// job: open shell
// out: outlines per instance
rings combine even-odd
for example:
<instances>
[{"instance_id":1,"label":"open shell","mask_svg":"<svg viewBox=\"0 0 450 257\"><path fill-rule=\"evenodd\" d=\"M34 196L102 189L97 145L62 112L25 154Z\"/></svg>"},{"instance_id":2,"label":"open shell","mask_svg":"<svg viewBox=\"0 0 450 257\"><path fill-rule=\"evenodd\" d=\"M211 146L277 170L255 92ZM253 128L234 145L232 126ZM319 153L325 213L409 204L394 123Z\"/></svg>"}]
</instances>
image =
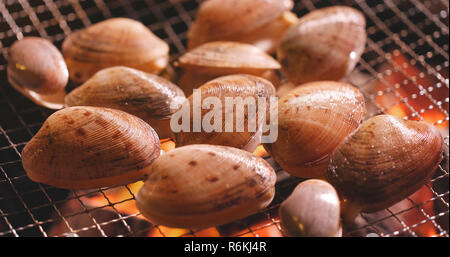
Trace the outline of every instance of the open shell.
<instances>
[{"instance_id":1,"label":"open shell","mask_svg":"<svg viewBox=\"0 0 450 257\"><path fill-rule=\"evenodd\" d=\"M237 41L241 42L252 43L266 51L273 51L284 31L297 21L295 14L283 15L292 9L293 5L293 0L209 0L201 4L197 12L196 18L188 32L188 48L192 49L207 42L216 41Z\"/></svg>"},{"instance_id":2,"label":"open shell","mask_svg":"<svg viewBox=\"0 0 450 257\"><path fill-rule=\"evenodd\" d=\"M194 228L201 228L221 225L247 216L261 210L270 204L275 194L275 187L276 175L272 167L261 158L245 151L230 147L207 145L190 145L171 150L156 160L136 198L137 207L152 223L171 227Z\"/></svg>"},{"instance_id":3,"label":"open shell","mask_svg":"<svg viewBox=\"0 0 450 257\"><path fill-rule=\"evenodd\" d=\"M65 88L68 81L68 71L62 55L59 51L50 41L36 37L26 37L21 40L15 42L9 49L9 57L7 70L8 80L15 89L34 102L45 107L53 109L61 109L64 105Z\"/></svg>"},{"instance_id":4,"label":"open shell","mask_svg":"<svg viewBox=\"0 0 450 257\"><path fill-rule=\"evenodd\" d=\"M282 71L291 82L298 84L314 81L323 80L339 80L352 71L359 60L362 53L365 47L366 37L366 33L365 28L366 22L363 14L359 11L350 7L340 6L334 6L315 10L300 18L298 22L287 30L280 43L277 53L277 57L282 67Z\"/></svg>"},{"instance_id":5,"label":"open shell","mask_svg":"<svg viewBox=\"0 0 450 257\"><path fill-rule=\"evenodd\" d=\"M367 212L374 212L388 207L410 195L427 183L442 159L443 147L443 139L439 131L430 124L420 121L410 121L388 115L378 115L364 122L355 132L339 145L331 156L327 176L328 181L334 185L338 191L345 199L344 215L350 222L360 211Z\"/></svg>"},{"instance_id":6,"label":"open shell","mask_svg":"<svg viewBox=\"0 0 450 257\"><path fill-rule=\"evenodd\" d=\"M311 179L300 183L296 187L286 200L282 202L279 209L280 223L283 229L283 233L288 236L299 237L334 237L342 235L342 228L340 224L340 201L337 193L333 186L325 181L316 179Z\"/></svg>"},{"instance_id":7,"label":"open shell","mask_svg":"<svg viewBox=\"0 0 450 257\"><path fill-rule=\"evenodd\" d=\"M365 106L364 97L358 89L346 83L327 81L309 83L296 87L278 100L278 138L273 144L264 143L265 148L280 165L285 170L292 175L304 178L319 178L325 176L329 156L334 149L353 131L360 125L365 113Z\"/></svg>"},{"instance_id":8,"label":"open shell","mask_svg":"<svg viewBox=\"0 0 450 257\"><path fill-rule=\"evenodd\" d=\"M202 102L196 100L195 93L188 98L190 108L186 110L181 109L181 111L189 112L190 131L185 131L175 132L175 138L177 146L193 144L206 144L230 146L247 150L251 152L256 148L261 139L262 119L257 117L265 116L269 109L269 98L275 95L275 89L270 82L257 76L240 74L236 75L223 76L208 82L199 88L199 98ZM249 115L249 109L244 107L243 113L239 113L232 106L236 106L240 97L244 104L246 99L254 100L256 113L254 117ZM219 127L211 131L206 131L202 121L208 117L211 118L213 124L220 124L213 120L217 117L222 120ZM205 103L205 98L213 97L219 101L218 105L214 104L208 108L201 108ZM259 96L264 102L266 113L258 113ZM243 120L243 124L242 131L239 131L236 123L238 116L242 114ZM233 100L231 108L227 110L227 98ZM195 124L201 125L198 131L194 131ZM200 115L197 118L193 117L196 109ZM248 125L252 122L257 125L253 128ZM233 120L226 120L227 116ZM232 128L228 127L232 124Z\"/></svg>"},{"instance_id":9,"label":"open shell","mask_svg":"<svg viewBox=\"0 0 450 257\"><path fill-rule=\"evenodd\" d=\"M150 126L139 118L121 111L112 109L95 107L69 107L58 111L49 116L35 136L28 142L22 152L22 164L28 176L31 180L62 188L76 189L85 188L94 188L125 184L139 180L149 170L152 163L160 154L160 145L158 136Z\"/></svg>"},{"instance_id":10,"label":"open shell","mask_svg":"<svg viewBox=\"0 0 450 257\"><path fill-rule=\"evenodd\" d=\"M169 45L153 34L148 28L138 21L126 18L111 18L70 34L64 41L62 47L62 51L68 67L71 80L77 83L81 83L87 80L98 71L104 68L115 66L125 66L130 67L150 73L158 73L165 68L168 62Z\"/></svg>"},{"instance_id":11,"label":"open shell","mask_svg":"<svg viewBox=\"0 0 450 257\"><path fill-rule=\"evenodd\" d=\"M177 60L177 65L183 69L184 73L180 80L180 87L191 95L193 89L219 76L235 74L250 74L260 76L267 74L266 72L279 69L281 68L280 64L272 57L260 49L252 45L243 43L228 41L216 41L203 44L186 53Z\"/></svg>"},{"instance_id":12,"label":"open shell","mask_svg":"<svg viewBox=\"0 0 450 257\"><path fill-rule=\"evenodd\" d=\"M75 89L66 96L65 101L67 106L94 106L118 109L134 115L149 123L158 134L159 138L167 138L173 136L170 126L170 119L172 114L178 110L186 99L184 94L181 89L169 81L157 75L147 73L127 67L119 66L104 69L98 72L81 86Z\"/></svg>"}]
</instances>

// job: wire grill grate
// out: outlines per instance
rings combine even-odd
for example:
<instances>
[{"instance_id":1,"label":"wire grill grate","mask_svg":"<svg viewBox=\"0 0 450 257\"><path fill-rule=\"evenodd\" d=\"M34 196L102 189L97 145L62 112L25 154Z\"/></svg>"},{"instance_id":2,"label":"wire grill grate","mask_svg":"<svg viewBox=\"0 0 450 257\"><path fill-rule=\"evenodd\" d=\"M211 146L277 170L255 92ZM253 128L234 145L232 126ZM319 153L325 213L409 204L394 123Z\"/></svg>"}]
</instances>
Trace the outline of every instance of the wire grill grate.
<instances>
[{"instance_id":1,"label":"wire grill grate","mask_svg":"<svg viewBox=\"0 0 450 257\"><path fill-rule=\"evenodd\" d=\"M171 61L186 51L186 32L195 15L200 0L93 0L70 0L62 1L40 0L6 0L0 2L0 129L0 236L282 236L277 211L280 203L285 199L300 180L287 176L270 158L266 159L277 168L278 178L276 195L272 204L262 212L220 227L201 230L184 230L155 226L144 220L134 206L137 184L92 190L76 191L59 189L31 182L25 174L20 162L20 152L52 111L35 105L13 90L6 81L6 67L8 56L8 48L13 42L26 36L38 36L50 39L58 48L69 33L108 18L122 16L139 20L170 45ZM361 214L358 218L358 225L343 232L347 236L365 236L369 235L388 236L449 236L449 169L448 165L449 151L448 125L449 121L449 59L448 0L414 0L385 1L343 0L304 0L296 2L294 12L300 16L314 9L336 4L349 5L361 10L366 15L369 40L361 60L347 80L360 88L366 98L370 116L382 113L391 113L410 119L423 119L440 128L444 136L445 148L444 159L430 183L421 189L420 198L414 194L395 206L373 214Z\"/></svg>"}]
</instances>

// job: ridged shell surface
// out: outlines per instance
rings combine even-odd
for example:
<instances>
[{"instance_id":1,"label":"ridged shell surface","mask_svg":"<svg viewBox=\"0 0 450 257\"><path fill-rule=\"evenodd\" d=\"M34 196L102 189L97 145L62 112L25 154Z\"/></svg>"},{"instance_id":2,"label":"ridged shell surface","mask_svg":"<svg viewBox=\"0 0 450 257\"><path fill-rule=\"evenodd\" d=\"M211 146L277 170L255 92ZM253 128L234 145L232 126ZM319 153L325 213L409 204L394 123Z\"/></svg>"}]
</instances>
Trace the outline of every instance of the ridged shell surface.
<instances>
[{"instance_id":1,"label":"ridged shell surface","mask_svg":"<svg viewBox=\"0 0 450 257\"><path fill-rule=\"evenodd\" d=\"M190 145L171 150L156 160L143 186L138 193L136 201L138 208L144 216L148 218L152 223L172 227L195 228L217 226L245 217L263 209L271 202L274 196L276 175L271 166L261 158L245 151L230 147L207 145Z\"/></svg>"},{"instance_id":2,"label":"ridged shell surface","mask_svg":"<svg viewBox=\"0 0 450 257\"><path fill-rule=\"evenodd\" d=\"M66 96L65 101L67 106L92 106L112 108L121 110L134 115L142 119L151 125L156 131L160 138L165 138L173 135L168 128L171 115L178 110L186 99L184 94L180 88L171 82L157 75L146 73L135 69L122 66L117 66L104 69L98 72L81 86L75 89ZM167 123L165 126L161 123Z\"/></svg>"},{"instance_id":3,"label":"ridged shell surface","mask_svg":"<svg viewBox=\"0 0 450 257\"><path fill-rule=\"evenodd\" d=\"M22 152L22 164L29 177L34 181L51 185L56 187L76 189L83 188L93 188L124 184L136 181L142 178L153 162L160 155L160 145L158 136L148 124L134 116L118 110L96 107L86 107L67 107L49 116L35 136L28 142Z\"/></svg>"},{"instance_id":4,"label":"ridged shell surface","mask_svg":"<svg viewBox=\"0 0 450 257\"><path fill-rule=\"evenodd\" d=\"M361 55L364 50L366 41L366 23L365 18L361 12L350 7L340 6L334 6L315 10L300 18L298 22L287 30L280 43L277 53L277 57L282 67L282 72L292 83L299 84L313 81L324 80L339 80L348 74L355 66L359 60Z\"/></svg>"},{"instance_id":5,"label":"ridged shell surface","mask_svg":"<svg viewBox=\"0 0 450 257\"><path fill-rule=\"evenodd\" d=\"M319 178L325 175L329 155L351 132L358 128L365 114L365 100L361 92L350 84L331 81L321 81L308 83L295 88L278 100L278 137L276 142L263 145L266 149L279 164L284 169L292 175L305 178Z\"/></svg>"},{"instance_id":6,"label":"ridged shell surface","mask_svg":"<svg viewBox=\"0 0 450 257\"><path fill-rule=\"evenodd\" d=\"M64 41L62 47L62 51L68 67L71 80L78 83L84 82L101 69L113 66L126 66L141 70L150 73L158 73L165 68L168 62L169 45L153 34L148 28L138 21L126 18L111 18L92 25L84 29L75 32L69 35Z\"/></svg>"},{"instance_id":7,"label":"ridged shell surface","mask_svg":"<svg viewBox=\"0 0 450 257\"><path fill-rule=\"evenodd\" d=\"M291 10L293 6L293 0L287 0L210 0L202 3L199 8L194 22L188 32L188 47L191 49L206 42L224 40L239 41L243 42L246 36L268 24L275 21L282 16L283 12ZM262 32L260 37L265 37Z\"/></svg>"},{"instance_id":8,"label":"ridged shell surface","mask_svg":"<svg viewBox=\"0 0 450 257\"><path fill-rule=\"evenodd\" d=\"M220 105L211 105L209 108L200 108L204 103L196 103L193 94L188 98L190 109L190 132L182 131L175 133L175 138L177 146L193 144L208 144L230 146L251 151L258 146L256 142L261 135L258 131L260 131L262 125L258 124L257 116L262 115L265 117L270 108L269 103L270 97L275 95L275 89L270 82L262 78L251 75L238 74L236 75L223 76L210 81L200 87L199 99L203 101L209 97L213 97L218 100ZM244 107L242 110L234 111L238 108L233 108L227 109L227 98L231 99L231 106L238 106L240 102L244 104L246 99L254 101L255 105L256 115L250 117L248 108ZM211 117L212 124L217 124L214 120L215 114L219 114L222 119L219 128L220 131L215 130L207 131L203 127L202 123L206 116ZM258 96L264 101L265 109L265 113L258 113ZM236 123L238 114L243 118L243 123L242 131L238 130ZM197 133L194 130L195 123L199 124L199 120L202 126ZM254 129L249 126L251 119L257 125ZM199 114L198 119L194 118L194 109L197 109ZM227 116L233 119L227 121ZM217 110L214 106L219 106Z\"/></svg>"},{"instance_id":9,"label":"ridged shell surface","mask_svg":"<svg viewBox=\"0 0 450 257\"><path fill-rule=\"evenodd\" d=\"M431 125L422 121L411 121L388 115L378 115L366 121L334 151L331 156L327 174L327 178L347 200L349 204L359 206L361 211L368 212L377 211L388 207L410 195L427 183L442 159L443 147L443 139L439 131Z\"/></svg>"}]
</instances>

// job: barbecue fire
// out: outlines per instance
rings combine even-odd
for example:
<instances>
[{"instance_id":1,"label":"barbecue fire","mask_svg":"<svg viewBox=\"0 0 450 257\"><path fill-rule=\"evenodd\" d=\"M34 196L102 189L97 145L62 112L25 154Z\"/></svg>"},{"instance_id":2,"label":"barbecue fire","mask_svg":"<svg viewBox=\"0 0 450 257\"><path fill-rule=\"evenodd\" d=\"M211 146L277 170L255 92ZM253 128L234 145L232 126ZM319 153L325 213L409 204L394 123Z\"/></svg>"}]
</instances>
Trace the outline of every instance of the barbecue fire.
<instances>
[{"instance_id":1,"label":"barbecue fire","mask_svg":"<svg viewBox=\"0 0 450 257\"><path fill-rule=\"evenodd\" d=\"M372 86L374 92L376 104L388 114L412 120L418 120L422 118L425 122L432 124L438 128L444 136L448 136L449 130L449 122L448 118L449 104L449 99L448 84L446 87L436 76L430 75L416 61L412 61L402 54L397 49L391 54L387 54L387 61L378 71L384 74L383 79L376 80ZM389 208L403 223L403 228L412 231L420 236L438 236L441 231L435 230L438 225L436 221L430 218L434 216L434 201L429 201L435 196L428 184L406 199ZM440 75L448 80L448 73Z\"/></svg>"},{"instance_id":2,"label":"barbecue fire","mask_svg":"<svg viewBox=\"0 0 450 257\"><path fill-rule=\"evenodd\" d=\"M432 76L425 76L421 69L411 64L406 57L395 50L390 58L390 65L381 66L380 72L386 74L382 79L374 81L371 89L375 91L375 103L388 114L409 119L421 119L436 126L444 133L448 133L448 92L446 87L436 83ZM93 208L101 208L107 206L112 206L120 213L124 215L133 215L137 218L149 224L146 236L155 237L162 237L199 236L214 237L224 235L257 236L266 236L273 237L282 235L277 223L277 208L269 210L270 215L253 215L241 222L252 224L251 226L241 225L233 223L224 225L218 228L213 227L195 231L151 225L138 211L133 200L143 182L137 182L129 185L107 189L93 196L87 195L80 198L86 206ZM389 212L394 214L399 219L395 223L399 230L406 230L420 236L438 236L440 232L435 229L438 225L434 219L434 201L429 200L435 197L428 184L409 197L389 208ZM161 148L165 153L175 148L175 142L169 139L162 139ZM259 145L252 154L263 157L268 155L263 146ZM256 228L254 233L249 233L249 229ZM389 87L394 85L394 89Z\"/></svg>"}]
</instances>

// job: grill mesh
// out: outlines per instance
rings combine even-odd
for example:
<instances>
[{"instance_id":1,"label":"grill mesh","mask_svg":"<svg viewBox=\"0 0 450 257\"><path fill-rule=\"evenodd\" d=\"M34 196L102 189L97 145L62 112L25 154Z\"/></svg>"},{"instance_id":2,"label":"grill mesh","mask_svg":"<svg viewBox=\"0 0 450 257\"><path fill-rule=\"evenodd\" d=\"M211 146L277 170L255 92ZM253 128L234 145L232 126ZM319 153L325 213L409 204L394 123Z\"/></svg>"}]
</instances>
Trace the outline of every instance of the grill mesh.
<instances>
[{"instance_id":1,"label":"grill mesh","mask_svg":"<svg viewBox=\"0 0 450 257\"><path fill-rule=\"evenodd\" d=\"M38 130L44 121L53 111L37 106L12 89L6 78L6 67L9 47L13 42L26 36L38 36L50 39L58 48L69 33L105 19L113 17L129 17L140 21L170 45L171 61L186 51L186 32L195 15L196 9L201 1L189 0L93 0L74 0L62 1L39 0L0 1L0 167L0 236L282 236L277 213L278 206L289 194L300 180L289 176L269 158L265 158L276 168L278 177L276 196L271 205L260 213L219 227L200 230L171 229L161 226L155 226L146 221L134 207L135 195L140 183L115 187L80 191L64 190L30 182L21 165L20 153L24 146ZM353 6L365 13L369 39L361 60L347 80L361 89L366 98L369 112L368 117L382 113L389 113L411 119L422 119L440 128L444 136L445 148L444 159L430 183L397 205L376 213L359 215L355 227L344 228L344 236L449 236L449 174L448 170L449 144L448 128L449 120L449 87L448 26L449 4L447 0L350 1L304 0L296 2L294 12L301 16L314 9L337 4Z\"/></svg>"}]
</instances>

